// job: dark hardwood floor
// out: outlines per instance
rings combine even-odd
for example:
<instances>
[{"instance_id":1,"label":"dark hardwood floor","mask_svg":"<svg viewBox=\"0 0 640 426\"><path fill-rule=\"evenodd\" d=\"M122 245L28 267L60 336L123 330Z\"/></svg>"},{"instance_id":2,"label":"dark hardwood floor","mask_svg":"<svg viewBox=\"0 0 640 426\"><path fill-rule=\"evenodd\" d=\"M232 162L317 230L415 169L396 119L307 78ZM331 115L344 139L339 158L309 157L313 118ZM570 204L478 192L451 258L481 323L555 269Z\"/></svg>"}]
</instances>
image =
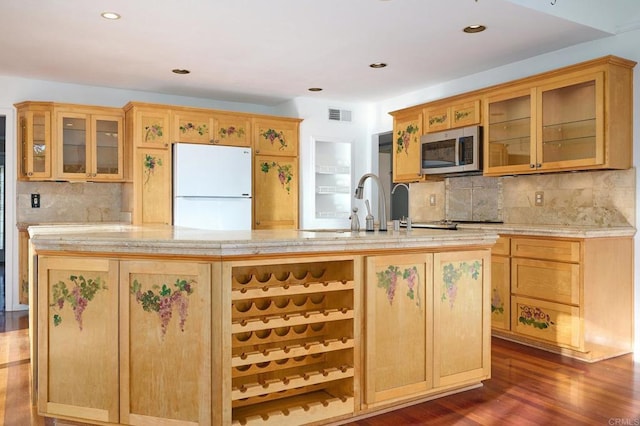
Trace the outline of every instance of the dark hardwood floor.
<instances>
[{"instance_id":1,"label":"dark hardwood floor","mask_svg":"<svg viewBox=\"0 0 640 426\"><path fill-rule=\"evenodd\" d=\"M631 354L590 364L494 338L492 342L492 378L484 383L483 387L369 418L347 423L352 426L460 425L585 425L640 426L640 363L634 362ZM0 390L0 426L55 425L51 419L46 420L33 414L29 402L27 321L24 313L0 313Z\"/></svg>"}]
</instances>

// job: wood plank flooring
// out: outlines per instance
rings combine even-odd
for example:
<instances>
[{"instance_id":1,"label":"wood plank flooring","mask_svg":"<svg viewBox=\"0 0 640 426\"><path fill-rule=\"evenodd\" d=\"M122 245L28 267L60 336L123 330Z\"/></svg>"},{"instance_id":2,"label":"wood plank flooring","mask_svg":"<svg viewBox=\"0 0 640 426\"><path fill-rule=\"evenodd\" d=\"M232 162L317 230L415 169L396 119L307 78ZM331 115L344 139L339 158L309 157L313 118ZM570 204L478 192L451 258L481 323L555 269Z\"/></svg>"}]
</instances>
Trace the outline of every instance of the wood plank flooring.
<instances>
[{"instance_id":1,"label":"wood plank flooring","mask_svg":"<svg viewBox=\"0 0 640 426\"><path fill-rule=\"evenodd\" d=\"M484 387L346 424L353 426L457 425L587 425L640 426L640 363L635 363L630 355L590 364L494 338L492 344L492 378L484 383ZM29 390L29 354L26 317L19 313L0 313L0 426L55 425L55 421L37 416L30 407Z\"/></svg>"}]
</instances>

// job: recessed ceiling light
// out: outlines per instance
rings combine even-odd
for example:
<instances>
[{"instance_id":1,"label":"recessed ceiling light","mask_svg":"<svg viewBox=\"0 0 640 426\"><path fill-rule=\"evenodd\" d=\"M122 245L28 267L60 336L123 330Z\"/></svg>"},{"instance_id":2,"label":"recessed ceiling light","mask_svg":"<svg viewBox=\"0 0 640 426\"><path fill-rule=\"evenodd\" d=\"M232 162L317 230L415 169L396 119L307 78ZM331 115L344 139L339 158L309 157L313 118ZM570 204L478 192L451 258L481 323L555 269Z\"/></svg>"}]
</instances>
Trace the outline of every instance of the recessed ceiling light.
<instances>
[{"instance_id":1,"label":"recessed ceiling light","mask_svg":"<svg viewBox=\"0 0 640 426\"><path fill-rule=\"evenodd\" d=\"M118 13L112 12L102 12L101 15L104 18L110 20L117 20L121 18L121 17Z\"/></svg>"},{"instance_id":2,"label":"recessed ceiling light","mask_svg":"<svg viewBox=\"0 0 640 426\"><path fill-rule=\"evenodd\" d=\"M316 87L312 87L307 90L313 92L318 92L323 90L322 88Z\"/></svg>"},{"instance_id":3,"label":"recessed ceiling light","mask_svg":"<svg viewBox=\"0 0 640 426\"><path fill-rule=\"evenodd\" d=\"M486 26L482 25L471 25L466 27L462 30L466 33L477 33L482 32L486 30Z\"/></svg>"},{"instance_id":4,"label":"recessed ceiling light","mask_svg":"<svg viewBox=\"0 0 640 426\"><path fill-rule=\"evenodd\" d=\"M372 68L383 68L387 66L387 64L382 62L377 62L379 63L373 63L369 65Z\"/></svg>"},{"instance_id":5,"label":"recessed ceiling light","mask_svg":"<svg viewBox=\"0 0 640 426\"><path fill-rule=\"evenodd\" d=\"M190 72L189 70L185 69L173 69L172 71L173 73L182 75L189 74Z\"/></svg>"}]
</instances>

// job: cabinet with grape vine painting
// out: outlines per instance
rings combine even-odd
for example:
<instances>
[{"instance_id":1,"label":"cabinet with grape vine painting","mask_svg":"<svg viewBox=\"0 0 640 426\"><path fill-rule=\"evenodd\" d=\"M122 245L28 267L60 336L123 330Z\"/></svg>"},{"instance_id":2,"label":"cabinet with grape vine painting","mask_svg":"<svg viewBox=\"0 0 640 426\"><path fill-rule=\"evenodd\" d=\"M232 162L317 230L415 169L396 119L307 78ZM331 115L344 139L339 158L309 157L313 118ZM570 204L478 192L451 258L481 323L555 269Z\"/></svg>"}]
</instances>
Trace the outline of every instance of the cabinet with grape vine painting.
<instances>
[{"instance_id":1,"label":"cabinet with grape vine painting","mask_svg":"<svg viewBox=\"0 0 640 426\"><path fill-rule=\"evenodd\" d=\"M434 338L434 356L433 371L435 388L476 382L490 378L491 355L490 350L491 316L490 303L491 261L491 251L487 250L479 250L442 252L434 254L434 295L433 316Z\"/></svg>"},{"instance_id":2,"label":"cabinet with grape vine painting","mask_svg":"<svg viewBox=\"0 0 640 426\"><path fill-rule=\"evenodd\" d=\"M393 182L415 182L423 180L423 176L421 172L421 155L420 138L422 134L422 126L423 116L421 108L412 108L412 109L400 111L392 113L394 120L392 139L393 173Z\"/></svg>"},{"instance_id":3,"label":"cabinet with grape vine painting","mask_svg":"<svg viewBox=\"0 0 640 426\"><path fill-rule=\"evenodd\" d=\"M253 134L253 147L256 155L264 155L285 156L298 157L299 133L299 125L300 119L276 117L254 117L252 120Z\"/></svg>"},{"instance_id":4,"label":"cabinet with grape vine painting","mask_svg":"<svg viewBox=\"0 0 640 426\"><path fill-rule=\"evenodd\" d=\"M367 313L365 332L366 349L365 354L365 364L366 374L364 400L371 408L390 400L424 394L433 387L432 362L433 344L432 302L433 274L433 254L427 253L405 255L386 255L367 257L366 266L365 304Z\"/></svg>"},{"instance_id":5,"label":"cabinet with grape vine painting","mask_svg":"<svg viewBox=\"0 0 640 426\"><path fill-rule=\"evenodd\" d=\"M120 352L120 423L134 425L161 424L169 421L176 425L211 424L211 379L212 375L211 364L211 265L207 263L148 260L128 260L120 262L120 332L119 336Z\"/></svg>"},{"instance_id":6,"label":"cabinet with grape vine painting","mask_svg":"<svg viewBox=\"0 0 640 426\"><path fill-rule=\"evenodd\" d=\"M164 424L168 422L177 425L211 425L211 325L212 315L211 286L211 264L189 261L131 260L38 256L38 410L42 415L75 420L133 425Z\"/></svg>"},{"instance_id":7,"label":"cabinet with grape vine painting","mask_svg":"<svg viewBox=\"0 0 640 426\"><path fill-rule=\"evenodd\" d=\"M490 315L489 298L490 250L474 250L431 253L398 254L366 257L366 279L365 366L366 384L364 400L370 409L390 402L422 397L440 392L453 386L472 385L490 377Z\"/></svg>"},{"instance_id":8,"label":"cabinet with grape vine painting","mask_svg":"<svg viewBox=\"0 0 640 426\"><path fill-rule=\"evenodd\" d=\"M38 256L38 350L37 389L39 413L46 416L75 418L99 422L118 422L119 369L118 350L118 261L109 259Z\"/></svg>"}]
</instances>

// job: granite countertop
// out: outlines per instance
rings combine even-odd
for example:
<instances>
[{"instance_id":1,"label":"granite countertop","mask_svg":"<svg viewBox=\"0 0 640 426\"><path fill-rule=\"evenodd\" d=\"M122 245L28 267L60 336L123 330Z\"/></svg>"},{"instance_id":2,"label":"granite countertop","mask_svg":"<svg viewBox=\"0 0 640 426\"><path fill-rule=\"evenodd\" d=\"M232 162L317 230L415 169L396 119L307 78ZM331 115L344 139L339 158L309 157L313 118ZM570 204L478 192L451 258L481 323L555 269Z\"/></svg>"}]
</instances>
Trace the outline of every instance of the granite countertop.
<instances>
[{"instance_id":1,"label":"granite countertop","mask_svg":"<svg viewBox=\"0 0 640 426\"><path fill-rule=\"evenodd\" d=\"M486 223L462 223L457 226L458 230L483 230L496 232L500 234L519 235L546 236L574 238L592 238L613 237L634 236L637 230L632 226L614 226L606 227L584 226L559 225L547 224L508 224Z\"/></svg>"},{"instance_id":2,"label":"granite countertop","mask_svg":"<svg viewBox=\"0 0 640 426\"><path fill-rule=\"evenodd\" d=\"M374 250L395 250L400 249L477 246L489 246L494 244L498 236L495 231L474 229L460 230L453 232L438 230L421 229L380 232L361 232L320 230L313 231L301 230L208 231L194 228L163 226L138 226L118 224L79 224L72 225L32 226L28 228L31 240L37 251L67 251L93 253L133 253L175 255L214 256L232 256L301 253L317 253L364 252Z\"/></svg>"}]
</instances>

